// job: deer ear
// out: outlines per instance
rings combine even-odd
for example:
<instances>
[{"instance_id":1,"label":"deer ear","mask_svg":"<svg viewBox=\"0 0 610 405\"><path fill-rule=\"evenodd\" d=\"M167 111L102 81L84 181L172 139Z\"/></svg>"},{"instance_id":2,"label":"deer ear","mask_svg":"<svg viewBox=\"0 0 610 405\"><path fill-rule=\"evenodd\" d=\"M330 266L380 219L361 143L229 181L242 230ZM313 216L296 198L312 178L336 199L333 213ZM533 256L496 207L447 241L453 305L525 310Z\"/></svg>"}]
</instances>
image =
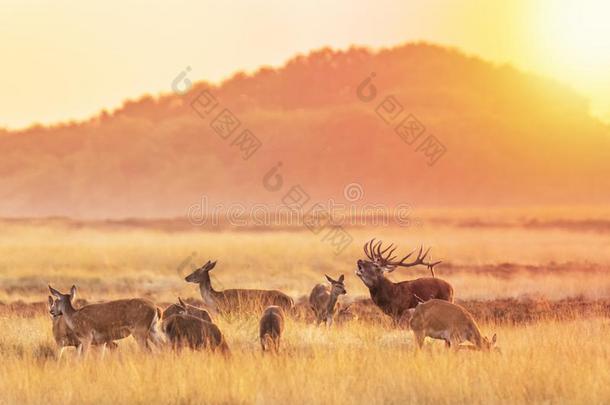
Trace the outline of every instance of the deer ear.
<instances>
[{"instance_id":1,"label":"deer ear","mask_svg":"<svg viewBox=\"0 0 610 405\"><path fill-rule=\"evenodd\" d=\"M344 275L343 274L339 277L338 281L341 283L343 283L344 279Z\"/></svg>"},{"instance_id":2,"label":"deer ear","mask_svg":"<svg viewBox=\"0 0 610 405\"><path fill-rule=\"evenodd\" d=\"M70 300L73 301L76 295L76 286L74 285L73 284L70 290Z\"/></svg>"},{"instance_id":3,"label":"deer ear","mask_svg":"<svg viewBox=\"0 0 610 405\"><path fill-rule=\"evenodd\" d=\"M210 264L206 266L206 270L210 271L211 270L216 266L217 262L215 261L213 262L207 262Z\"/></svg>"},{"instance_id":4,"label":"deer ear","mask_svg":"<svg viewBox=\"0 0 610 405\"><path fill-rule=\"evenodd\" d=\"M49 291L50 289L51 294L57 298L61 298L62 294L58 291L53 288L49 285L48 284Z\"/></svg>"},{"instance_id":5,"label":"deer ear","mask_svg":"<svg viewBox=\"0 0 610 405\"><path fill-rule=\"evenodd\" d=\"M179 297L178 296L178 301L180 305L181 306L185 308L186 308L186 306L183 300Z\"/></svg>"},{"instance_id":6,"label":"deer ear","mask_svg":"<svg viewBox=\"0 0 610 405\"><path fill-rule=\"evenodd\" d=\"M48 296L48 300L49 306L52 306L54 302L53 298L51 297L53 296Z\"/></svg>"},{"instance_id":7,"label":"deer ear","mask_svg":"<svg viewBox=\"0 0 610 405\"><path fill-rule=\"evenodd\" d=\"M334 283L334 280L327 275L325 275L326 278L331 284Z\"/></svg>"},{"instance_id":8,"label":"deer ear","mask_svg":"<svg viewBox=\"0 0 610 405\"><path fill-rule=\"evenodd\" d=\"M492 344L495 344L497 340L497 336L494 332L494 334L492 338Z\"/></svg>"}]
</instances>

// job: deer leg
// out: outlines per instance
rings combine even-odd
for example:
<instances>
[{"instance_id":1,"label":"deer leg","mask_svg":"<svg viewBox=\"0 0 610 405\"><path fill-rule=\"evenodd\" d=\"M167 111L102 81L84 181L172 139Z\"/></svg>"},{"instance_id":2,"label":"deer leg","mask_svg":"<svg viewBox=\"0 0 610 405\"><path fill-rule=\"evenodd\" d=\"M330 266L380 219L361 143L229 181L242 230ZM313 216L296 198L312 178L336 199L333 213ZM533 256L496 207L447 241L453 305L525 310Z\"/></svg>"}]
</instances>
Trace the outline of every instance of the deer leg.
<instances>
[{"instance_id":1,"label":"deer leg","mask_svg":"<svg viewBox=\"0 0 610 405\"><path fill-rule=\"evenodd\" d=\"M87 358L88 354L92 341L92 336L89 336L81 340L79 348L79 356L82 357Z\"/></svg>"},{"instance_id":2,"label":"deer leg","mask_svg":"<svg viewBox=\"0 0 610 405\"><path fill-rule=\"evenodd\" d=\"M137 328L131 332L138 345L143 351L149 352L151 351L150 347L148 343L148 328L147 328L143 330L139 328Z\"/></svg>"},{"instance_id":3,"label":"deer leg","mask_svg":"<svg viewBox=\"0 0 610 405\"><path fill-rule=\"evenodd\" d=\"M147 341L147 345L149 345L149 341L155 349L159 349L163 346L164 342L164 341L161 335L156 328L151 328L148 335Z\"/></svg>"},{"instance_id":4,"label":"deer leg","mask_svg":"<svg viewBox=\"0 0 610 405\"><path fill-rule=\"evenodd\" d=\"M63 354L66 347L64 346L63 346L59 349L58 358L58 362L60 362Z\"/></svg>"},{"instance_id":5,"label":"deer leg","mask_svg":"<svg viewBox=\"0 0 610 405\"><path fill-rule=\"evenodd\" d=\"M462 341L461 337L459 333L453 333L448 337L447 342L447 347L453 349L453 351L457 352L459 350L460 344Z\"/></svg>"},{"instance_id":6,"label":"deer leg","mask_svg":"<svg viewBox=\"0 0 610 405\"><path fill-rule=\"evenodd\" d=\"M101 355L101 359L103 360L105 356L106 351L106 347L107 345L105 341L103 344L102 342Z\"/></svg>"},{"instance_id":7,"label":"deer leg","mask_svg":"<svg viewBox=\"0 0 610 405\"><path fill-rule=\"evenodd\" d=\"M424 341L425 339L425 335L424 331L415 331L416 330L413 331L416 343L419 349L423 348Z\"/></svg>"}]
</instances>

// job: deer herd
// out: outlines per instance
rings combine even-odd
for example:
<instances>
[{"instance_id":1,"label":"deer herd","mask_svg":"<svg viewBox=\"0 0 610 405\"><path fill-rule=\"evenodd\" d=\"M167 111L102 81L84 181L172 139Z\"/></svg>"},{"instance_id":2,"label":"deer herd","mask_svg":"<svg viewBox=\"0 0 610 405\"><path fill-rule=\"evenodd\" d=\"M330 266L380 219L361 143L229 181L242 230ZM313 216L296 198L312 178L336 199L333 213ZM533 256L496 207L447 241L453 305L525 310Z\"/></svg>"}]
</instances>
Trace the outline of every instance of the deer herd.
<instances>
[{"instance_id":1,"label":"deer herd","mask_svg":"<svg viewBox=\"0 0 610 405\"><path fill-rule=\"evenodd\" d=\"M102 356L106 348L114 350L119 346L114 342L132 335L142 350L151 351L167 345L176 350L183 348L201 349L229 355L229 347L223 334L212 318L232 313L255 314L262 310L259 326L260 345L263 352L279 352L286 316L293 313L295 305L291 297L277 290L232 289L217 291L212 286L209 273L217 264L209 261L184 278L186 282L197 284L206 309L185 303L182 299L163 310L147 299L132 298L87 305L77 309L73 305L77 289L73 285L68 293L64 294L49 285L50 295L48 299L49 311L53 321L53 336L60 350L59 359L66 347L76 347L79 355L85 355L92 345L102 347ZM454 291L449 283L435 277L434 267L440 263L428 261L429 249L424 252L423 248L410 253L398 260L394 253L397 249L393 244L384 248L382 241L372 239L363 246L366 259L358 260L355 273L369 290L372 302L397 325L409 327L413 333L416 346L421 348L426 337L443 340L448 348L488 351L494 349L496 334L491 340L483 336L471 314L465 308L453 303ZM337 316L346 313L350 309L338 300L347 293L344 274L335 279L326 275L327 284L316 284L309 295L308 303L317 325L323 323L330 328ZM396 283L385 277L397 267L426 266L432 276ZM467 341L472 345L461 345Z\"/></svg>"}]
</instances>

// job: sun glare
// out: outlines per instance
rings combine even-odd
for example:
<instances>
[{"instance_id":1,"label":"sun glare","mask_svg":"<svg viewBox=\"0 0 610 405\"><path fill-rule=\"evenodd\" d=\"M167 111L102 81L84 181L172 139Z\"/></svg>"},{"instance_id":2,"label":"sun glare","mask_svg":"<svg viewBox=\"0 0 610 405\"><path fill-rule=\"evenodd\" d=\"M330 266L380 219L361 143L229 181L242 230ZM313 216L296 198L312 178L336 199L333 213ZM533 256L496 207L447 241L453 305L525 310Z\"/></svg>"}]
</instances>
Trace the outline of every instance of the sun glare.
<instances>
[{"instance_id":1,"label":"sun glare","mask_svg":"<svg viewBox=\"0 0 610 405\"><path fill-rule=\"evenodd\" d=\"M552 28L548 33L549 45L552 49L556 61L583 71L607 72L606 68L610 65L610 3L606 0L565 0L561 1L553 1L544 16L546 23L551 24Z\"/></svg>"}]
</instances>

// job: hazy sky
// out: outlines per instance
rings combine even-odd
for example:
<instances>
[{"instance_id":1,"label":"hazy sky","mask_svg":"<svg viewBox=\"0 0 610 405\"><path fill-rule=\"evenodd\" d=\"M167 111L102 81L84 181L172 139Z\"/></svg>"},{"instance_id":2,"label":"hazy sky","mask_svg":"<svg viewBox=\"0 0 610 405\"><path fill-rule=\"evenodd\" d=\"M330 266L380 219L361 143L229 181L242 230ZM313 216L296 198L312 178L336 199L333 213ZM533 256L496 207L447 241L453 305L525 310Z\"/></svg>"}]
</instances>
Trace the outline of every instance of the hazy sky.
<instances>
[{"instance_id":1,"label":"hazy sky","mask_svg":"<svg viewBox=\"0 0 610 405\"><path fill-rule=\"evenodd\" d=\"M186 0L172 2L108 0L102 2L55 0L50 1L4 0L0 4L0 49L2 53L0 83L0 126L19 128L35 122L50 123L63 120L85 118L104 108L116 108L126 98L135 98L145 93L169 92L172 79L187 66L191 67L190 79L219 81L240 70L252 71L262 65L278 66L294 55L325 46L344 49L353 44L377 47L397 45L408 41L421 40L458 47L468 54L475 54L497 63L510 63L521 69L549 76L568 84L591 99L593 112L610 122L610 2L603 0L506 0L497 1L419 0L254 1Z\"/></svg>"}]
</instances>

